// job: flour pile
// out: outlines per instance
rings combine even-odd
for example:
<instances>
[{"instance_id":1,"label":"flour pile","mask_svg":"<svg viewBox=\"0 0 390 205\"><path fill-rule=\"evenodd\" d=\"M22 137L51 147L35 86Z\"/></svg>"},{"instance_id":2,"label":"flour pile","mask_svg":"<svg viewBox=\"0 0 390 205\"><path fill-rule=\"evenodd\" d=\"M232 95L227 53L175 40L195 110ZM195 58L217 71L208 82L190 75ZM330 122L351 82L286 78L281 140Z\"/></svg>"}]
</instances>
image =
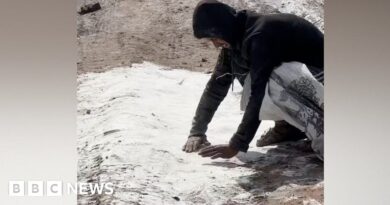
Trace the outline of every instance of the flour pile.
<instances>
[{"instance_id":1,"label":"flour pile","mask_svg":"<svg viewBox=\"0 0 390 205\"><path fill-rule=\"evenodd\" d=\"M130 67L120 67L101 73L86 73L78 76L78 149L79 157L78 182L105 183L110 182L115 185L113 195L78 196L78 204L230 204L323 204L323 165L312 152L300 151L303 142L287 143L277 146L257 148L253 140L248 153L240 153L237 157L227 160L222 159L214 160L202 158L195 153L184 153L181 149L187 138L194 112L203 90L210 76L206 74L182 70L172 70L147 62L140 64L134 64ZM242 113L239 108L240 90L239 83L235 83L236 87L228 95L219 108L209 127L208 134L209 141L213 144L227 143L237 127L242 117ZM273 122L264 122L258 132L257 136L273 125Z\"/></svg>"}]
</instances>

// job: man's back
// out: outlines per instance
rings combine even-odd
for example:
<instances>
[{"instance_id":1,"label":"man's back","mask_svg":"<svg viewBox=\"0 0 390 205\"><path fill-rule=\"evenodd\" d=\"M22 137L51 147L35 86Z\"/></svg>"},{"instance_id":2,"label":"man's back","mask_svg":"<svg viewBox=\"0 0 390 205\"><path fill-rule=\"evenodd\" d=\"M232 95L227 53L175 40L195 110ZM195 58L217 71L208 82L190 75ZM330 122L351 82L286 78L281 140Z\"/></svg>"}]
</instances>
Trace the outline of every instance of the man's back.
<instances>
[{"instance_id":1,"label":"man's back","mask_svg":"<svg viewBox=\"0 0 390 205\"><path fill-rule=\"evenodd\" d=\"M276 59L267 59L270 61L278 61L279 64L283 62L298 61L304 63L309 66L313 66L319 68L323 68L324 37L322 32L313 24L302 18L292 14L278 14L262 15L252 12L242 11L237 14L240 15L244 15L243 21L240 23L245 25L244 33L242 35L238 49L242 55L242 57L249 60L254 46L261 47L257 50L263 50L269 53L274 53L274 55L266 55Z\"/></svg>"}]
</instances>

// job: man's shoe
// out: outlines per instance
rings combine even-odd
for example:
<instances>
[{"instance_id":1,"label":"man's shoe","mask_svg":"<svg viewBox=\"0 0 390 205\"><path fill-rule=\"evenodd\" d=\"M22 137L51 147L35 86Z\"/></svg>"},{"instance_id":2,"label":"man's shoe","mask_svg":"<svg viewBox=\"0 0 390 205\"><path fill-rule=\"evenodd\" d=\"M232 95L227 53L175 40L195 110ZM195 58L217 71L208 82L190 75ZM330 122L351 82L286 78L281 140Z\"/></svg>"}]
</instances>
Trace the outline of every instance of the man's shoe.
<instances>
[{"instance_id":1,"label":"man's shoe","mask_svg":"<svg viewBox=\"0 0 390 205\"><path fill-rule=\"evenodd\" d=\"M257 140L256 147L261 147L287 141L297 141L303 139L307 138L306 137L305 133L300 131L300 130L289 124L285 121L276 121L274 127L269 130L264 134L263 134L259 140Z\"/></svg>"}]
</instances>

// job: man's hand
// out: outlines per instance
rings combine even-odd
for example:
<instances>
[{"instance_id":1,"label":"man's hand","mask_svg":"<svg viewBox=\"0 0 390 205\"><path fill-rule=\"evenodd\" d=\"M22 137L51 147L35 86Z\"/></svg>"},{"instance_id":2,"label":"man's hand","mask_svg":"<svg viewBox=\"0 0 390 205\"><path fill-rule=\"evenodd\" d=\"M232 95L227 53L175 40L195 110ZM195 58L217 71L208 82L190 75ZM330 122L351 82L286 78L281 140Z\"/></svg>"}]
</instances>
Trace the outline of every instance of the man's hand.
<instances>
[{"instance_id":1,"label":"man's hand","mask_svg":"<svg viewBox=\"0 0 390 205\"><path fill-rule=\"evenodd\" d=\"M236 155L239 151L232 148L228 145L227 144L225 145L217 145L206 147L200 150L199 155L201 155L203 157L211 157L211 159L223 158L227 159L232 157Z\"/></svg>"},{"instance_id":2,"label":"man's hand","mask_svg":"<svg viewBox=\"0 0 390 205\"><path fill-rule=\"evenodd\" d=\"M182 150L186 152L194 152L201 148L202 147L209 146L210 144L207 140L207 138L202 136L193 136L189 137L185 145L183 146Z\"/></svg>"}]
</instances>

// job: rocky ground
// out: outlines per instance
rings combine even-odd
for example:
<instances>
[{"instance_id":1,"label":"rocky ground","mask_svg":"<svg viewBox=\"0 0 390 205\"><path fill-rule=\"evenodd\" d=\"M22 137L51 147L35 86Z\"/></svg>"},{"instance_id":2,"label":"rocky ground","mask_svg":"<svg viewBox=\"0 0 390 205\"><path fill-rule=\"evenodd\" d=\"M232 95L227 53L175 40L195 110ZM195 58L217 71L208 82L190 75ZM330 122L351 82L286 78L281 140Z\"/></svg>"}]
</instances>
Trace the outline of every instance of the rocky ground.
<instances>
[{"instance_id":1,"label":"rocky ground","mask_svg":"<svg viewBox=\"0 0 390 205\"><path fill-rule=\"evenodd\" d=\"M78 0L78 8L89 3L99 2L101 6L100 10L83 15L77 15L78 63L78 73L90 72L101 72L117 66L129 66L133 63L139 63L145 61L149 61L174 68L181 68L198 71L206 71L212 69L215 63L218 52L209 43L195 39L192 35L192 12L198 0ZM305 18L314 23L323 30L323 0L221 0L239 9L249 9L264 13L277 13L281 12L294 13Z\"/></svg>"}]
</instances>

